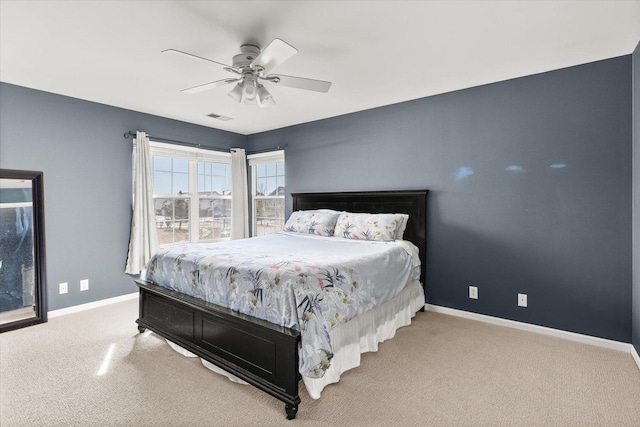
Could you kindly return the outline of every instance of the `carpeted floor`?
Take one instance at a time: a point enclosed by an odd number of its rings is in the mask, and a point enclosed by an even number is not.
[[[378,426],[640,426],[640,371],[629,354],[536,334],[430,312],[418,313],[411,326],[399,330],[395,338],[382,344],[378,352],[366,354],[360,367],[345,374],[340,383],[326,388],[320,400],[310,400],[301,382],[301,406],[295,421],[286,421],[283,403],[252,387],[235,384],[203,367],[198,359],[185,358],[172,350],[162,339],[151,333],[137,334],[137,301],[133,300],[51,319],[48,323],[0,335],[0,423],[3,427],[22,426]],[[108,366],[103,363],[109,352],[111,356]]]

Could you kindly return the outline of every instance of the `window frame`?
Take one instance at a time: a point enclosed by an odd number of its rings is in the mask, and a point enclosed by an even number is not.
[[[200,195],[198,191],[198,162],[203,162],[222,163],[231,165],[231,153],[165,143],[154,141],[150,141],[149,146],[149,153],[150,157],[158,156],[161,157],[168,157],[174,159],[184,159],[188,161],[188,192],[185,194],[153,194],[154,206],[156,199],[185,199],[189,200],[189,238],[186,242],[204,242],[223,241],[230,240],[230,237],[207,239],[200,239],[200,199],[215,200],[231,200],[232,194],[219,196],[211,195]],[[160,248],[185,241],[176,242],[160,244]],[[153,170],[151,170],[151,179],[153,180]],[[153,225],[157,228],[157,223]]]
[[[257,236],[257,206],[256,201],[258,200],[283,199],[283,206],[282,219],[284,225],[285,215],[285,207],[284,205],[285,195],[280,196],[261,196],[257,195],[257,166],[262,164],[282,162],[285,170],[283,177],[284,177],[284,183],[285,193],[286,195],[286,173],[285,150],[277,150],[261,153],[251,154],[247,156],[250,168],[251,182],[251,199],[252,211],[251,215],[252,219],[251,233],[251,237]]]

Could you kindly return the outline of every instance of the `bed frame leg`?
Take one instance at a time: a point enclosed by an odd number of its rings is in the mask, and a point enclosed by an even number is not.
[[[294,405],[290,404],[286,403],[288,404],[285,404],[285,408],[287,415],[287,420],[291,420],[295,418],[298,410],[298,404]]]
[[[142,326],[138,326],[138,329],[139,333],[144,333],[146,331],[146,327]]]

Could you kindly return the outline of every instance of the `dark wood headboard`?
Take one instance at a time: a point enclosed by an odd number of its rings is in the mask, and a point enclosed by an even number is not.
[[[345,192],[299,193],[292,193],[293,201],[293,211],[319,209],[330,209],[358,213],[399,213],[408,214],[409,218],[403,239],[410,241],[418,247],[421,261],[421,282],[425,284],[426,272],[426,199],[429,190],[401,190],[399,191],[379,191]]]

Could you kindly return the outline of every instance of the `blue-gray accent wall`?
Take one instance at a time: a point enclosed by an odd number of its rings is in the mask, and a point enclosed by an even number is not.
[[[246,136],[109,106],[30,89],[0,82],[0,168],[44,171],[46,244],[49,311],[135,292],[137,288],[132,278],[124,273],[128,244],[131,213],[131,139],[124,139],[123,134],[130,130],[143,130],[154,136],[211,146],[225,148],[246,146]],[[59,295],[58,287],[59,282],[69,282],[69,294]],[[80,279],[90,279],[90,290],[80,292]]]
[[[291,192],[428,188],[427,301],[433,304],[625,342],[631,342],[632,289],[631,242],[632,220],[632,57],[626,56],[421,99],[253,135],[247,139],[250,151],[286,143],[287,211],[291,212]],[[479,286],[479,300],[468,299],[468,285]],[[517,293],[528,294],[528,308],[517,307]]]
[[[633,134],[633,250],[633,273],[632,320],[633,344],[637,353],[640,354],[640,42],[633,53]]]

